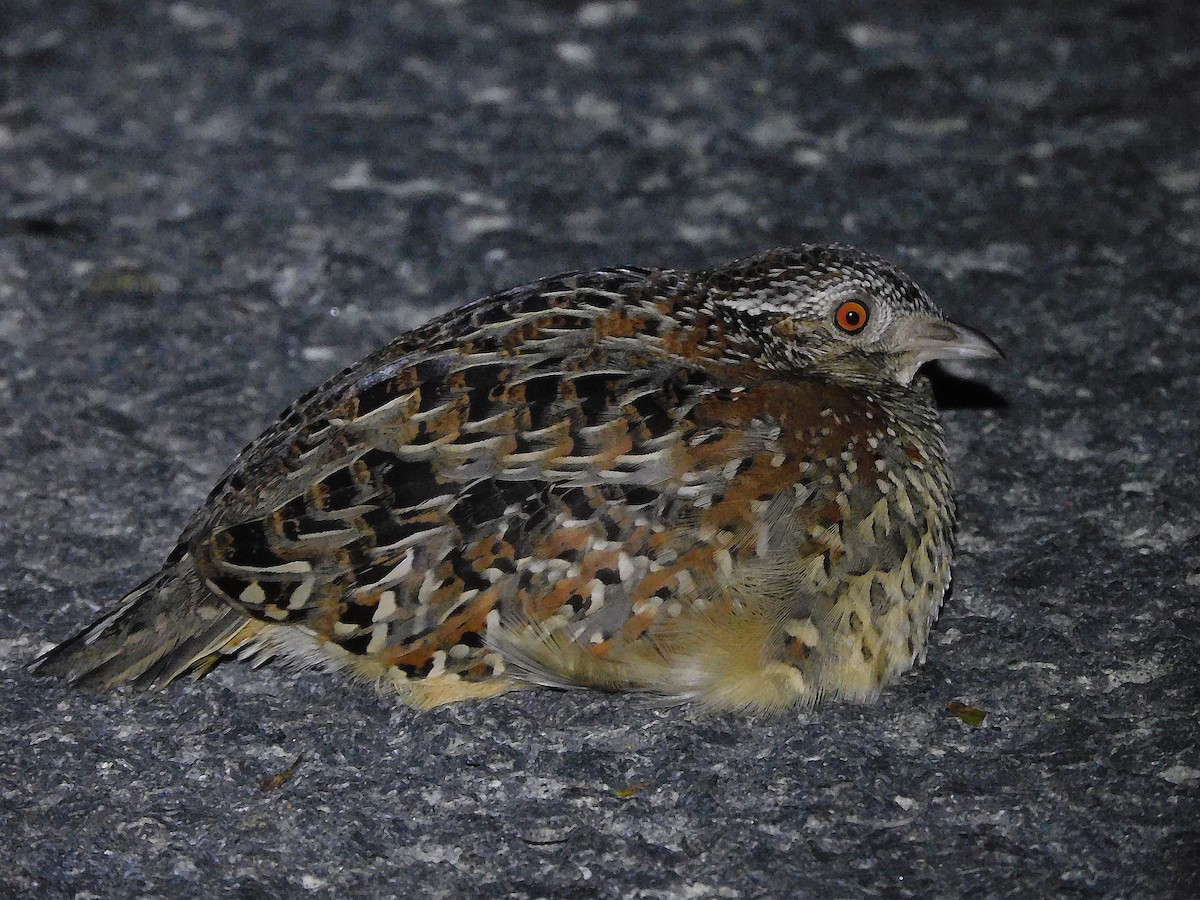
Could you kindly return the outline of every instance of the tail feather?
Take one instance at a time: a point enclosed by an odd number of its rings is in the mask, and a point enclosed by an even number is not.
[[[116,608],[37,659],[31,666],[35,674],[69,679],[73,684],[103,690],[125,684],[158,690],[189,670],[199,675],[208,670],[219,653],[233,651],[252,636],[251,619],[208,591],[196,572],[190,556],[186,554],[130,592]]]

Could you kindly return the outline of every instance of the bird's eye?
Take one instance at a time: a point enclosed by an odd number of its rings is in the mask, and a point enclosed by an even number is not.
[[[862,302],[855,300],[849,300],[842,303],[837,309],[835,315],[835,322],[842,331],[849,333],[856,333],[866,326],[869,318],[869,312],[867,308]]]

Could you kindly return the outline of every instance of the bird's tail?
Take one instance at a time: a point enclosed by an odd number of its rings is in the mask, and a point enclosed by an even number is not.
[[[210,669],[222,653],[232,652],[253,638],[259,624],[209,591],[198,576],[191,555],[184,553],[129,593],[115,609],[38,658],[31,667],[36,674],[66,678],[76,684],[102,690],[125,684],[157,690],[188,671],[198,677]]]

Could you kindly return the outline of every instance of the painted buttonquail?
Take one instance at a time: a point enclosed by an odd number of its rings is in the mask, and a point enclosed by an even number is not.
[[[202,675],[223,655],[340,670],[393,685],[405,701],[419,708],[534,685],[638,691],[723,709],[780,709],[833,695],[866,702],[925,655],[927,636],[949,583],[954,512],[944,441],[927,382],[915,374],[928,359],[998,357],[996,345],[972,329],[947,322],[912,280],[878,257],[848,247],[808,245],[769,252],[701,273],[621,268],[556,276],[486,297],[409,332],[301,398],[238,458],[188,525],[163,567],[100,620],[46,654],[35,667],[89,686],[162,686],[183,673]]]

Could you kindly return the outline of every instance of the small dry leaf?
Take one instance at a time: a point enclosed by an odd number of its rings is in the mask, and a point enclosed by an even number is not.
[[[304,755],[302,752],[289,767],[275,774],[266,777],[260,782],[259,787],[261,791],[267,792],[275,790],[279,788],[289,781],[294,775],[304,760]]]
[[[162,292],[162,285],[154,275],[134,268],[118,267],[97,272],[88,282],[85,289],[89,294],[130,294],[147,296]]]
[[[979,727],[984,721],[988,715],[987,711],[976,706],[965,704],[956,700],[948,701],[946,708],[948,712],[958,718],[970,727]]]

